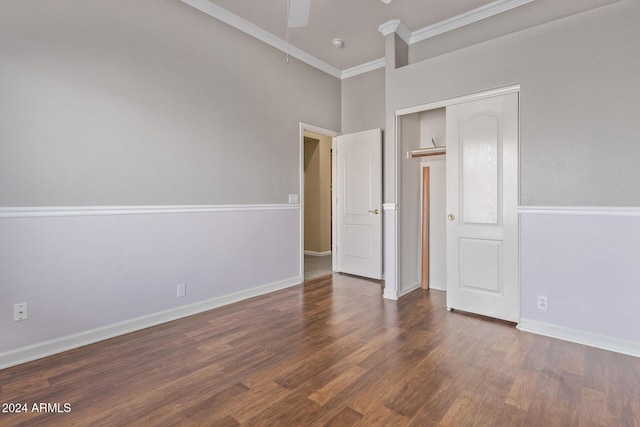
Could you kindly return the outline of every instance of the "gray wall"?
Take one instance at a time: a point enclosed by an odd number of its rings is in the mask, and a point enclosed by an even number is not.
[[[615,2],[620,0],[584,0],[576,1],[536,0],[507,11],[448,32],[443,33],[430,39],[426,42],[413,44],[409,48],[409,63],[415,62],[493,39],[508,34],[532,27],[575,14],[577,7],[583,11],[598,7],[606,4]]]
[[[288,193],[299,193],[299,121],[331,129],[340,129],[341,81],[293,59],[287,64],[281,52],[176,0],[89,0],[57,0],[53,2],[28,0],[3,2],[0,17],[0,206],[139,205],[286,203]]]
[[[352,133],[376,128],[385,129],[385,70],[382,68],[342,80],[342,93],[341,97],[342,115],[342,133]]]
[[[67,0],[45,1],[26,0],[0,3],[0,261],[0,313],[11,313],[16,302],[29,303],[29,320],[14,323],[10,315],[0,317],[0,368],[292,285],[301,283],[300,207],[273,205],[287,202],[287,193],[299,193],[299,122],[340,130],[341,81],[293,59],[287,65],[281,52],[176,0]],[[143,214],[125,205],[192,205],[197,204],[266,204],[252,207],[211,207],[196,211],[181,207],[168,213],[151,207]],[[60,206],[122,205],[121,214],[78,209],[60,217]],[[51,206],[25,218],[4,207]],[[186,297],[176,297],[177,284],[186,284]]]
[[[521,205],[640,206],[640,169],[636,166],[640,155],[638,112],[640,108],[640,32],[636,29],[640,18],[640,2],[629,0],[616,3],[409,65],[393,71],[387,80],[387,131],[392,132],[394,110],[513,84],[521,84]],[[393,147],[387,145],[386,180],[393,179]],[[385,190],[393,188],[388,181]],[[385,202],[394,201],[386,195]]]

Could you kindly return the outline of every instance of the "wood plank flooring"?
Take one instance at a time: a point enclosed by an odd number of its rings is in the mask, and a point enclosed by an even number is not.
[[[640,359],[518,331],[512,324],[445,310],[445,293],[434,290],[418,290],[395,302],[381,299],[381,283],[342,275],[312,280],[298,286],[12,368],[0,371],[0,403],[28,403],[28,413],[0,413],[1,426],[109,426],[132,425],[157,426],[379,426],[640,426]],[[33,403],[59,403],[59,412],[32,412]],[[70,404],[70,412],[64,412],[64,403]]]

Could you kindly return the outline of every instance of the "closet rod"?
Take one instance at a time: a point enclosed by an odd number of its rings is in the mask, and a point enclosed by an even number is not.
[[[407,153],[407,158],[413,158],[430,156],[441,155],[446,154],[446,146],[441,147],[427,148],[412,150]]]

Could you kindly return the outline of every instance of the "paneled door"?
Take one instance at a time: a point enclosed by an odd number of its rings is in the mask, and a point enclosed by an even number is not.
[[[337,162],[336,208],[337,212],[337,271],[377,279],[382,279],[382,141],[380,128],[366,131],[338,136],[335,147]]]
[[[518,240],[518,218],[517,214],[518,190],[518,92],[449,106],[446,110],[447,153],[446,161],[447,199],[447,307],[511,321],[519,321]]]

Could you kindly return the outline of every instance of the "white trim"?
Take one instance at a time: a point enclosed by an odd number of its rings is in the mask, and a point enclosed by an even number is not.
[[[443,291],[447,292],[446,291],[446,282],[445,284],[433,282],[430,282],[429,284],[429,288],[432,289]]]
[[[341,75],[341,79],[346,79],[352,77],[385,67],[385,57],[373,61],[350,68],[342,71]]]
[[[408,294],[416,290],[421,288],[421,284],[419,283],[412,285],[397,292],[397,294],[399,298]]]
[[[304,250],[304,254],[306,255],[319,257],[331,255],[332,253],[332,251],[318,252],[314,251]]]
[[[303,138],[305,131],[322,135],[329,137],[336,137],[341,135],[341,133],[336,131],[331,130],[324,128],[301,122],[300,125],[300,131]]]
[[[616,207],[604,206],[600,207],[596,206],[518,206],[518,214],[535,214],[558,215],[586,215],[609,216],[640,216],[640,207]]]
[[[7,352],[0,353],[0,370],[17,365],[108,339],[206,311],[219,307],[279,290],[298,285],[302,282],[302,277],[294,277],[223,296],[183,306],[98,328],[40,343]]]
[[[385,286],[383,296],[386,299],[397,300],[397,264],[398,258],[396,252],[396,232],[397,228],[396,213],[396,203],[383,203],[383,218],[384,246],[383,258],[384,264]]]
[[[395,203],[393,209],[393,214],[388,216],[392,218],[393,236],[393,245],[391,248],[394,265],[394,275],[392,285],[397,295],[402,284],[402,223],[401,212],[397,213],[401,209],[402,195],[402,160],[400,154],[400,149],[402,145],[401,126],[401,118],[396,116],[395,120],[393,148],[394,152],[393,161],[394,165],[393,169],[394,171],[393,182]]]
[[[516,328],[520,330],[572,342],[602,349],[633,356],[640,357],[640,342],[631,341],[599,334],[587,332],[562,326],[529,319],[521,319]]]
[[[378,31],[385,37],[390,34],[395,33],[407,44],[410,44],[410,40],[412,36],[412,33],[400,19],[393,19],[382,24],[378,27]]]
[[[452,105],[474,101],[487,98],[509,94],[509,93],[520,92],[520,84],[499,88],[477,93],[462,96],[420,105],[396,110],[396,117],[434,109],[446,107]]]
[[[238,29],[306,63],[320,70],[337,78],[341,78],[341,70],[326,63],[304,51],[288,43],[284,40],[250,22],[207,0],[179,0],[184,3],[197,9],[204,13]]]
[[[301,204],[248,204],[246,205],[177,205],[155,206],[76,206],[66,207],[62,206],[44,207],[12,207],[0,208],[0,218],[57,217],[80,216],[111,215],[168,214],[196,213],[209,212],[286,210],[301,209]]]
[[[339,132],[323,128],[302,122],[299,123],[299,184],[300,204],[301,206],[299,218],[299,230],[300,240],[299,244],[300,256],[300,264],[299,269],[301,277],[304,277],[304,256],[306,251],[304,251],[304,201],[305,197],[304,190],[304,133],[309,132],[314,133],[332,138],[332,148],[333,152],[332,161],[335,163],[336,151],[335,138],[341,134]],[[337,239],[335,233],[335,216],[332,216],[332,251],[329,252],[333,254],[332,261],[332,270],[336,271],[336,250]],[[336,212],[334,193],[332,189],[332,212]],[[335,183],[335,164],[332,163],[332,182]]]
[[[388,288],[385,287],[383,293],[383,298],[385,299],[394,300],[398,300],[398,293],[396,290],[392,290]]]
[[[401,22],[401,20],[399,19],[392,19],[380,25],[379,24],[378,31],[384,36],[386,36],[392,33],[396,32],[397,29]]]
[[[337,160],[338,152],[337,135],[332,138],[331,174],[332,176],[331,200],[332,212],[337,212],[337,198],[336,196],[337,190],[333,190],[337,188]],[[338,248],[337,247],[338,236],[337,231],[337,215],[331,215],[332,262],[332,271],[337,271],[338,257],[337,252]]]
[[[421,284],[417,283],[407,288],[400,290],[392,290],[385,288],[383,292],[383,298],[391,300],[397,300],[402,297],[416,290],[421,288]]]
[[[384,67],[384,58],[379,59],[344,70],[339,69],[288,43],[284,40],[231,12],[208,0],[179,0],[198,10],[254,37],[261,41],[286,53],[328,74],[340,79],[351,77]],[[408,45],[413,44],[441,34],[496,15],[534,1],[535,0],[497,0],[491,3],[412,32],[406,26],[400,19],[391,20],[379,26],[378,30],[385,36],[394,32],[398,34]]]
[[[535,0],[496,0],[496,1],[461,14],[412,32],[409,38],[409,44],[413,44],[462,27],[491,17],[518,7],[529,3]]]

